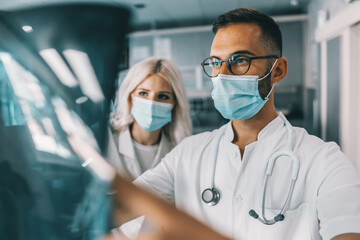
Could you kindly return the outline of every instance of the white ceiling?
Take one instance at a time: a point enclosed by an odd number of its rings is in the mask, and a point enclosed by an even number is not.
[[[4,10],[18,8],[22,8],[34,5],[52,4],[58,2],[102,2],[123,3],[130,7],[133,13],[133,17],[131,23],[133,31],[138,30],[156,29],[165,28],[211,24],[217,16],[234,8],[245,7],[254,8],[273,16],[278,15],[286,15],[300,13],[305,13],[307,10],[307,5],[310,0],[85,0],[81,1],[77,0],[0,0],[0,10]],[[145,4],[145,8],[136,8],[134,4]],[[298,3],[295,7],[292,3]]]

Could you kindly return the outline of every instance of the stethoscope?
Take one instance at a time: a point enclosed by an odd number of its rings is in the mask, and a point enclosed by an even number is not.
[[[262,199],[262,219],[252,208],[249,212],[249,215],[258,220],[262,223],[267,225],[271,225],[276,223],[285,219],[284,215],[286,211],[293,193],[294,188],[298,175],[300,166],[300,162],[298,158],[295,154],[291,149],[293,132],[290,123],[286,119],[280,111],[279,115],[282,119],[287,128],[288,134],[288,140],[287,144],[284,149],[276,152],[272,154],[268,161],[268,164],[266,170],[266,179],[265,181]],[[272,174],[275,164],[276,160],[282,156],[287,156],[293,161],[291,181],[290,186],[286,200],[279,214],[278,214],[272,219],[267,219],[265,215],[265,209],[266,195],[268,182]],[[215,149],[213,173],[212,183],[212,187],[205,189],[202,193],[202,198],[203,202],[210,206],[216,205],[220,200],[220,191],[216,188],[214,183],[217,160],[218,147]],[[219,144],[223,135],[218,133],[218,142]]]

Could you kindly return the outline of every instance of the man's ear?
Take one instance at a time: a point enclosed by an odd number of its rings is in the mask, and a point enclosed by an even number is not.
[[[272,84],[278,83],[282,81],[285,77],[286,76],[288,63],[286,58],[284,57],[282,57],[278,59],[274,68],[271,74],[272,75],[271,80],[272,78]]]

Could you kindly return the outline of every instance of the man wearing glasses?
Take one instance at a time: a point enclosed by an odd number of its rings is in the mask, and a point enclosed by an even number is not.
[[[354,167],[335,143],[326,143],[316,137],[309,135],[304,129],[293,127],[281,113],[277,113],[274,104],[274,85],[282,81],[287,73],[287,60],[282,55],[282,42],[280,29],[271,18],[256,10],[240,8],[219,16],[213,26],[214,36],[209,57],[202,62],[203,69],[213,82],[214,87],[211,95],[217,109],[223,116],[231,121],[219,129],[189,137],[168,154],[157,167],[146,172],[134,182],[139,185],[152,190],[162,197],[175,202],[176,206],[208,224],[216,230],[234,239],[299,239],[360,239],[360,178]]]

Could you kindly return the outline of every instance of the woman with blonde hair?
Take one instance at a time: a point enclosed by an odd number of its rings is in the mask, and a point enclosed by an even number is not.
[[[189,113],[189,106],[182,78],[178,69],[168,60],[151,57],[136,64],[130,69],[123,81],[120,88],[116,112],[111,120],[112,136],[114,141],[110,141],[107,157],[110,163],[117,169],[119,173],[133,179],[137,177],[148,169],[156,166],[164,155],[168,153],[171,149],[183,139],[191,134],[191,125]]]

